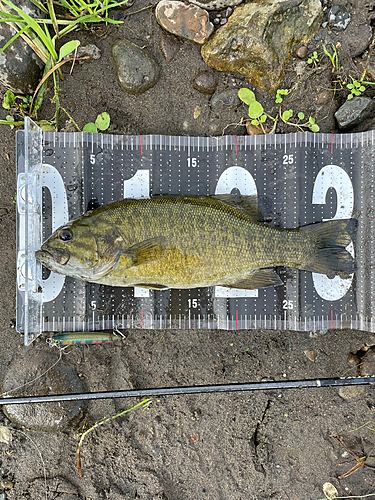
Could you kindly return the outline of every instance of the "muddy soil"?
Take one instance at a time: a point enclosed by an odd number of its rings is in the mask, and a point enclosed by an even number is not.
[[[367,422],[374,429],[374,388],[367,387],[348,390],[333,388],[226,394],[197,395],[156,398],[146,410],[136,410],[97,429],[85,441],[82,452],[82,479],[78,475],[75,456],[77,428],[54,434],[15,430],[11,444],[0,444],[0,485],[9,500],[33,499],[86,500],[112,499],[167,500],[315,500],[324,498],[322,487],[327,481],[335,485],[340,496],[366,495],[375,492],[374,459],[367,458],[365,465],[346,477],[338,479],[358,462],[331,436],[340,435],[347,448],[361,456],[374,455],[375,433],[367,427],[358,428]],[[121,344],[97,346],[74,346],[64,353],[64,362],[71,364],[83,379],[88,391],[200,384],[330,377],[358,375],[360,359],[352,356],[365,346],[375,345],[375,335],[353,330],[329,331],[322,334],[259,330],[234,332],[220,331],[132,331]],[[246,115],[244,106],[234,110],[215,110],[210,107],[210,97],[199,93],[191,87],[194,76],[206,67],[200,55],[200,46],[185,40],[175,59],[167,64],[159,49],[160,28],[151,8],[127,17],[119,27],[102,27],[77,34],[82,44],[95,43],[102,52],[102,59],[74,67],[72,75],[64,68],[65,81],[61,83],[61,103],[81,127],[106,110],[112,119],[109,133],[192,135],[245,134],[245,127],[239,124]],[[1,230],[0,291],[0,376],[22,349],[51,352],[43,337],[26,348],[20,335],[14,330],[16,273],[15,228],[16,207],[15,132],[2,126],[0,153],[0,226]],[[315,115],[322,132],[339,133],[333,114],[346,98],[345,91],[335,88],[335,76],[327,59],[316,68],[307,66],[297,75],[299,59],[295,57],[288,67],[283,88],[297,87],[285,100],[283,107]],[[116,37],[126,37],[141,46],[147,46],[161,67],[161,78],[154,88],[137,97],[125,95],[118,85],[111,56],[111,45]],[[85,420],[91,424],[135,404],[135,400],[96,401],[87,404]],[[250,85],[240,75],[216,72],[218,91]],[[343,74],[357,79],[362,58],[348,59],[343,56]],[[269,113],[277,113],[274,97],[256,89],[257,96]],[[47,119],[53,116],[52,93],[50,89],[39,117]],[[138,10],[148,5],[145,0],[137,0],[130,11]],[[293,128],[281,123],[276,132],[291,132]],[[8,419],[0,412],[0,424],[12,427]],[[354,131],[374,127],[371,120]],[[47,485],[46,493],[41,455],[44,461]],[[318,46],[320,40],[313,40],[310,52]],[[123,19],[124,10],[115,14]],[[7,114],[1,108],[0,119]],[[62,114],[61,127],[66,126]],[[6,89],[0,88],[1,98]]]

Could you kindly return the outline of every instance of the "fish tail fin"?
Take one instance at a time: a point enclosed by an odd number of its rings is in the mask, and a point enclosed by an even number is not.
[[[356,263],[353,257],[346,249],[355,236],[358,223],[357,219],[337,219],[302,227],[300,231],[308,231],[311,243],[314,250],[308,266],[304,269],[317,273],[326,274],[329,278],[338,275],[342,278],[347,278],[356,271]]]

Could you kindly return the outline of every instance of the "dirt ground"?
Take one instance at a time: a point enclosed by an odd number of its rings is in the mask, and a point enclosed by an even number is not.
[[[374,388],[366,387],[347,391],[331,388],[227,394],[196,395],[156,398],[146,410],[136,410],[97,429],[84,442],[82,454],[82,479],[78,475],[75,458],[77,428],[54,434],[24,431],[32,441],[16,430],[11,444],[0,444],[0,488],[5,488],[7,499],[112,500],[129,499],[201,500],[316,500],[325,498],[322,487],[327,481],[336,486],[340,496],[351,497],[373,493],[375,489],[374,460],[368,457],[364,466],[343,479],[337,479],[358,462],[330,436],[340,435],[347,447],[361,457],[375,454],[375,432],[362,424],[374,427]],[[375,345],[375,334],[351,330],[329,331],[323,334],[257,330],[247,331],[143,331],[131,330],[120,344],[97,346],[74,346],[63,357],[63,362],[71,365],[83,377],[88,391],[200,384],[349,376],[358,374],[357,361],[351,356],[367,345]],[[77,35],[82,44],[95,43],[103,53],[100,60],[74,67],[72,76],[65,68],[65,80],[61,85],[61,103],[81,126],[94,119],[99,112],[108,111],[112,122],[109,132],[114,133],[206,136],[227,133],[245,134],[245,127],[236,125],[246,114],[245,108],[217,111],[210,108],[210,97],[193,90],[192,79],[201,70],[206,69],[197,44],[185,40],[172,63],[165,62],[158,46],[161,30],[155,20],[153,8],[128,17],[122,26],[96,29],[91,33],[81,32]],[[23,347],[23,338],[14,330],[16,277],[15,132],[2,126],[0,146],[0,226],[1,230],[0,291],[0,376],[23,349],[51,352],[44,339],[40,338],[29,347]],[[322,132],[338,132],[332,113],[345,101],[346,94],[332,91],[332,72],[327,60],[319,69],[307,68],[297,79],[295,70],[298,59],[294,58],[289,65],[283,88],[290,88],[297,80],[301,82],[285,104],[299,111],[316,114]],[[126,96],[118,85],[111,56],[111,45],[116,37],[126,37],[141,46],[147,46],[161,67],[161,79],[154,88],[137,97]],[[111,400],[87,403],[85,419],[91,424],[135,404],[135,400]],[[216,72],[220,90],[247,85],[246,79],[238,75]],[[275,98],[257,90],[257,97],[272,111]],[[40,118],[50,118],[53,113],[49,91]],[[344,71],[356,78],[360,59],[346,64]],[[136,0],[130,12],[148,5],[146,0]],[[327,91],[330,97],[322,104],[316,96]],[[46,494],[40,453],[44,460],[47,482]],[[307,358],[305,350],[316,352],[315,362]],[[0,413],[0,425],[13,425]],[[279,124],[277,132],[288,132],[292,129]],[[201,110],[199,117],[193,118],[197,105]],[[0,87],[0,98],[6,89]],[[0,110],[0,119],[7,114]]]

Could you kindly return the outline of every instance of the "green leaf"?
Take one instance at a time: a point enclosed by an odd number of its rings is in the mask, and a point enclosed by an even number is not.
[[[262,115],[264,110],[263,109],[262,105],[257,101],[253,101],[249,106],[249,117],[255,119],[259,118]]]
[[[308,58],[307,63],[310,64],[313,62],[312,58]]]
[[[251,119],[251,124],[257,126],[260,124],[258,120],[254,119],[252,121]]]
[[[317,124],[313,124],[309,126],[309,127],[312,132],[317,132],[321,129],[320,128]]]
[[[264,113],[260,118],[260,121],[263,123],[266,121],[267,117]]]
[[[297,115],[300,120],[302,120],[306,117],[305,116],[303,112],[299,112]]]
[[[359,89],[362,93],[363,92],[365,91],[365,87],[364,86],[360,86]]]
[[[12,436],[11,432],[9,428],[5,426],[0,426],[0,443],[5,443],[7,444],[11,442],[12,440]]]
[[[254,100],[255,102],[255,96],[254,92],[247,88],[241,88],[240,90],[239,88],[238,95],[239,99],[245,103],[245,104],[250,105]]]
[[[288,121],[293,115],[293,110],[291,109],[287,110],[285,110],[282,115],[282,117],[284,121]]]
[[[349,94],[347,98],[347,100],[351,100],[353,98],[353,94]]]
[[[97,116],[97,118],[95,122],[96,127],[100,130],[103,131],[107,130],[110,124],[110,117],[108,113],[107,112],[103,112]]]
[[[97,127],[96,126],[93,122],[90,122],[85,125],[83,129],[84,132],[90,132],[97,133],[98,131]]]
[[[354,85],[352,84],[347,84],[347,88],[349,89],[353,89],[354,87]]]
[[[275,100],[276,103],[280,103],[284,100],[279,96],[277,96]]]
[[[12,91],[11,90],[7,90],[6,94],[5,94],[2,106],[6,109],[9,109],[13,107],[15,101],[15,97]]]
[[[6,118],[6,120],[9,124],[12,130],[14,128],[14,124],[13,126],[14,121],[15,121],[13,117],[9,115],[7,115]]]
[[[65,43],[60,49],[59,53],[59,57],[58,61],[60,61],[66,56],[77,49],[77,48],[80,44],[80,41],[78,40],[72,40],[72,41]]]

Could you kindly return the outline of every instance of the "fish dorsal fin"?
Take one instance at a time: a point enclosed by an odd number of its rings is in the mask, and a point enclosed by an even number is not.
[[[238,278],[233,279],[233,281],[226,280],[226,283],[221,285],[227,287],[243,289],[256,289],[270,286],[274,286],[282,284],[281,280],[277,273],[272,269],[256,269]]]
[[[248,216],[252,220],[257,222],[262,220],[263,218],[258,209],[258,198],[255,194],[250,196],[238,194],[219,194],[213,195],[211,197],[227,205],[235,208],[239,210]]]

